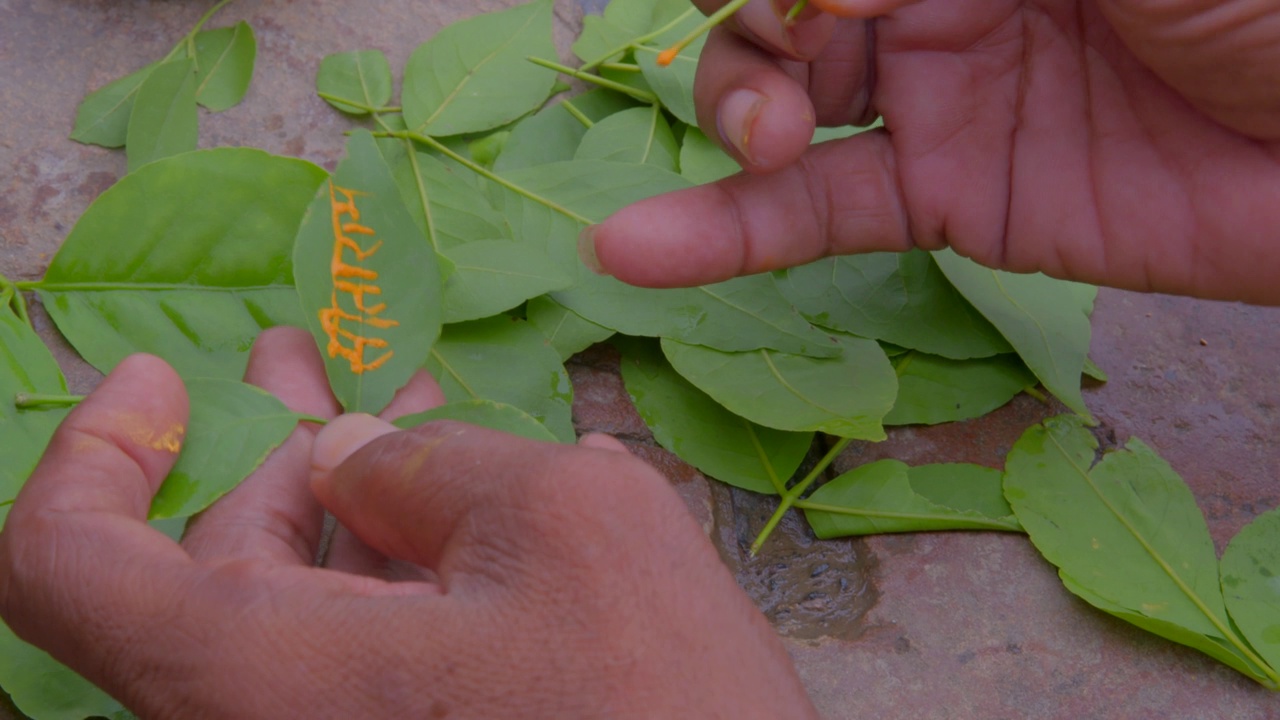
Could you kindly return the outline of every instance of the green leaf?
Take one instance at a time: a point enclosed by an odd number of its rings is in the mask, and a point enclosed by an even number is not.
[[[26,716],[36,720],[82,720],[89,717],[118,717],[127,712],[119,702],[41,650],[19,639],[4,623],[0,621],[0,684],[11,697],[15,706]]]
[[[1203,635],[1173,623],[1149,617],[1130,610],[1097,595],[1081,585],[1064,572],[1060,571],[1059,576],[1067,590],[1076,595],[1095,607],[1148,632],[1195,649],[1260,682],[1274,688],[1263,669],[1242,654],[1239,649],[1219,638]]]
[[[1003,493],[1003,473],[998,470],[977,465],[962,463],[939,463],[908,468],[908,476],[912,489],[930,502],[960,511],[970,511],[1017,525],[1012,509]]]
[[[767,348],[800,355],[830,357],[839,354],[839,348],[826,333],[813,327],[800,316],[780,294],[771,276],[767,274],[745,276],[712,285],[692,288],[654,289],[633,287],[608,276],[580,273],[577,286],[552,294],[557,301],[591,321],[630,335],[673,338],[686,343],[702,345],[729,352]]]
[[[778,274],[780,290],[811,321],[822,326],[953,359],[986,357],[1011,351],[1009,344],[991,324],[957,292],[927,252],[913,251],[905,253],[873,253],[828,258]]]
[[[454,323],[485,318],[516,307],[528,299],[570,286],[572,280],[554,264],[542,249],[510,240],[480,240],[446,250],[442,253],[452,262],[454,270],[444,287],[444,322]]]
[[[561,441],[572,442],[575,437],[571,416],[572,386],[559,356],[539,331],[524,321],[499,316],[489,319],[447,326],[425,365],[439,382],[449,403],[475,399],[486,399],[515,406],[541,422]]]
[[[437,420],[451,420],[492,429],[533,440],[548,442],[561,442],[545,425],[519,408],[507,404],[481,399],[473,399],[446,404],[425,412],[399,418],[393,423],[399,428],[408,429]]]
[[[651,33],[660,29],[677,20],[684,19],[686,23],[682,28],[702,19],[693,11],[688,0],[611,0],[604,10],[603,17],[611,23],[637,36]]]
[[[933,502],[913,489],[908,465],[895,460],[882,460],[855,468],[822,485],[808,499],[796,504],[805,510],[806,518],[817,536],[824,539],[854,535],[965,529],[981,529],[1015,531],[1019,528],[1011,518],[991,517],[972,509],[957,509]],[[953,479],[956,483],[973,482],[977,493],[990,492],[991,487],[999,488],[1000,474],[997,470],[988,472],[958,472]]]
[[[128,126],[126,145],[129,172],[133,172],[142,166],[156,160],[196,149],[198,142],[198,115],[196,103],[196,81],[193,61],[184,59],[167,62],[155,68],[138,89]]]
[[[582,29],[571,47],[573,54],[585,63],[600,61],[618,60],[625,55],[625,51],[615,52],[618,48],[624,48],[631,43],[634,37],[638,34],[616,24],[601,16],[587,15],[582,18]]]
[[[491,168],[504,149],[505,145],[511,134],[510,130],[498,130],[468,142],[468,148],[473,159],[484,167]]]
[[[67,386],[56,361],[32,328],[13,314],[9,307],[0,307],[0,439],[0,503],[6,503],[14,498],[36,465],[55,430],[67,413],[67,409],[38,409],[21,411],[15,408],[14,400],[17,393],[48,394],[58,395],[67,393]],[[0,528],[8,514],[9,505],[0,505]]]
[[[70,233],[37,288],[45,306],[64,335],[84,358],[105,374],[129,353],[146,352],[161,356],[186,377],[242,377],[251,344],[262,329],[276,325],[301,325],[304,321],[294,288],[290,252],[300,219],[326,173],[308,162],[269,155],[253,149],[222,148],[177,156],[153,163],[127,176],[95,200]]]
[[[693,91],[698,61],[706,40],[705,34],[681,51],[667,67],[657,65],[657,58],[660,51],[665,49],[684,37],[703,20],[697,13],[683,15],[683,19],[647,44],[636,48],[634,52],[636,62],[640,67],[647,83],[657,95],[666,109],[687,125],[698,127]]]
[[[78,108],[75,126],[69,138],[78,142],[112,148],[123,147],[126,143],[129,121],[139,87],[160,64],[156,61],[87,95]]]
[[[490,240],[510,237],[510,231],[502,215],[494,209],[484,192],[461,179],[456,171],[428,153],[415,150],[403,154],[395,166],[395,177],[406,208],[435,248],[442,253],[475,240]]]
[[[766,427],[800,432],[817,431],[853,439],[880,440],[885,438],[881,420],[892,406],[897,388],[895,373],[883,350],[874,341],[842,335],[835,338],[843,352],[836,358],[816,358],[765,350],[731,353],[664,339],[661,346],[675,370],[730,411]]]
[[[584,224],[600,222],[616,211],[639,200],[672,190],[689,187],[688,182],[672,172],[650,165],[639,165],[591,160],[551,163],[502,173],[503,180],[514,188],[494,187],[495,208],[502,212],[516,239],[546,247],[552,257],[560,266],[576,275],[580,264],[577,254],[577,237]]]
[[[557,75],[526,61],[528,57],[555,57],[556,51],[551,35],[553,3],[549,0],[535,1],[501,12],[483,14],[449,25],[413,52],[406,66],[402,96],[405,118],[410,128],[425,135],[443,136],[484,131],[507,124],[541,106],[549,96]]]
[[[1036,384],[1035,378],[1016,355],[1006,354],[993,357],[958,361],[911,351],[895,359],[894,363],[899,385],[898,395],[893,409],[885,418],[886,425],[936,424],[980,417],[1004,405],[1023,390]]]
[[[713,182],[738,173],[741,169],[735,160],[724,152],[697,127],[688,127],[685,132],[679,160],[681,174],[693,184],[704,184]]]
[[[359,116],[369,114],[367,107],[377,108],[386,106],[391,100],[393,89],[391,69],[386,57],[379,49],[332,54],[322,59],[316,78],[317,92],[333,97],[324,99],[341,112]],[[343,98],[354,101],[359,105],[342,102],[331,98]]]
[[[1271,666],[1273,679],[1276,669],[1280,669],[1280,508],[1259,516],[1232,539],[1223,555],[1221,562],[1221,580],[1227,608],[1234,622],[1254,649]]]
[[[376,413],[382,410],[425,360],[440,331],[442,316],[442,292],[436,254],[405,207],[400,192],[371,135],[363,130],[351,134],[346,155],[329,182],[321,187],[302,222],[294,248],[298,292],[310,328],[324,356],[326,370],[335,396],[349,412]]]
[[[808,452],[813,440],[813,432],[787,432],[759,426],[730,412],[675,372],[654,342],[620,338],[615,341],[622,352],[622,376],[632,401],[659,444],[707,475],[734,486],[759,493],[780,494]]]
[[[185,382],[190,402],[190,416],[179,458],[152,500],[150,519],[190,517],[203,510],[235,487],[258,467],[272,451],[286,440],[298,422],[298,416],[267,391],[236,381],[213,378],[188,378]]]
[[[649,164],[674,172],[678,170],[679,147],[669,125],[663,116],[659,106],[655,105],[649,108],[640,107],[622,111],[596,123],[584,136],[574,158],[580,160],[599,160],[628,163]]]
[[[237,105],[244,98],[252,79],[256,56],[256,41],[252,28],[248,23],[242,21],[231,27],[199,32],[194,37],[196,53],[196,99],[198,103],[213,112],[221,112]]]
[[[1095,465],[1098,444],[1079,417],[1061,416],[1029,429],[1011,450],[1006,463],[1005,494],[1024,528],[1041,554],[1087,592],[1083,597],[1110,612],[1113,607],[1238,647],[1243,645],[1230,626],[1219,582],[1214,548],[1201,513],[1186,485],[1158,455],[1139,440],[1130,440],[1127,449],[1109,452]],[[1172,640],[1185,643],[1184,634],[1160,633]]]
[[[498,173],[572,159],[588,128],[565,108],[561,102],[547,107],[517,123],[494,167]],[[604,89],[595,89],[576,96],[568,101],[591,121],[598,121],[634,106],[634,102],[624,95]]]
[[[542,332],[550,344],[558,353],[562,360],[567,360],[574,355],[613,336],[615,331],[585,319],[568,309],[548,296],[544,295],[530,300],[526,308],[526,316],[528,321]]]
[[[1108,382],[1109,378],[1106,372],[1091,359],[1086,357],[1083,369],[1083,375],[1102,383]]]
[[[1091,331],[1089,319],[1096,291],[1095,287],[1050,278],[1043,275],[1016,274],[986,269],[946,249],[932,254],[939,266],[958,291],[1000,331],[1049,391],[1075,412],[1087,418],[1091,418],[1080,391],[1081,376],[1090,343]]]

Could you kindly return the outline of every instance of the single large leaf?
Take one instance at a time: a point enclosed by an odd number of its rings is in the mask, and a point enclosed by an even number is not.
[[[401,429],[410,429],[426,423],[441,420],[451,420],[496,430],[538,441],[560,442],[544,424],[522,410],[511,405],[480,399],[473,399],[449,403],[425,412],[402,417],[396,420],[394,424]]]
[[[11,697],[15,706],[25,715],[33,720],[80,720],[91,717],[104,717],[117,720],[133,717],[113,698],[39,649],[19,639],[4,623],[0,621],[0,684]]]
[[[485,320],[446,326],[426,365],[439,382],[450,403],[482,398],[515,406],[542,422],[560,441],[571,442],[575,436],[571,416],[572,388],[559,356],[539,331],[524,321],[499,316]]]
[[[772,277],[767,274],[740,277],[712,285],[692,288],[656,289],[640,288],[623,283],[611,277],[594,275],[583,272],[574,287],[552,294],[556,300],[589,320],[626,334],[670,338],[732,352],[767,348],[800,355],[830,357],[839,354],[839,347],[828,334],[813,327],[798,314],[778,291]]]
[[[1221,560],[1221,583],[1224,591],[1226,604],[1232,619],[1254,649],[1271,667],[1273,684],[1280,683],[1276,671],[1280,669],[1280,508],[1261,515],[1243,529],[1230,542]]]
[[[206,378],[191,378],[184,381],[190,401],[190,416],[179,457],[152,500],[150,519],[190,517],[203,510],[234,488],[260,465],[274,449],[286,440],[298,422],[298,416],[271,394],[258,388],[233,380]]]
[[[896,375],[882,348],[873,341],[851,336],[837,336],[842,355],[834,358],[816,358],[765,350],[731,353],[663,339],[663,350],[677,372],[729,410],[765,427],[801,432],[816,431],[853,439],[880,440],[885,438],[881,420],[892,406],[897,388]]]
[[[1264,669],[1245,656],[1239,648],[1219,638],[1203,635],[1174,623],[1150,617],[1117,604],[1099,596],[1083,586],[1063,571],[1059,571],[1059,577],[1069,591],[1097,608],[1148,632],[1195,649],[1260,682],[1267,683],[1274,689],[1274,681],[1269,680]]]
[[[405,119],[411,129],[428,135],[441,136],[484,131],[507,124],[538,108],[551,94],[556,78],[554,73],[527,62],[528,57],[556,57],[552,35],[552,0],[536,0],[506,11],[483,14],[450,25],[413,51],[406,67],[402,95]]]
[[[1018,524],[1010,517],[988,516],[975,509],[960,509],[938,504],[915,490],[910,480],[910,468],[904,463],[894,460],[882,460],[855,468],[824,484],[807,499],[797,505],[805,510],[806,517],[817,536],[824,539],[851,535],[965,529],[1018,531]],[[999,470],[955,472],[954,484],[971,483],[974,494],[990,494],[993,488],[998,493],[1000,482]]]
[[[320,347],[333,393],[348,411],[378,413],[423,363],[440,331],[442,315],[442,292],[435,251],[406,209],[397,184],[369,132],[356,131],[347,144],[347,154],[328,183],[320,188],[303,221],[294,248],[298,292],[311,330]]]
[[[238,104],[243,98],[251,83],[256,56],[256,41],[252,28],[248,23],[242,21],[231,27],[199,32],[194,37],[196,68],[196,99],[199,104],[214,112],[224,111]]]
[[[94,144],[110,148],[123,147],[126,142],[129,122],[138,89],[160,63],[152,63],[89,94],[81,103],[78,109],[74,129],[69,138],[82,143]]]
[[[898,377],[898,395],[893,409],[885,418],[886,425],[935,424],[980,417],[1004,405],[1023,390],[1035,384],[1035,378],[1016,355],[1006,354],[993,357],[958,361],[911,351],[895,358],[894,364]]]
[[[571,278],[554,264],[543,249],[509,240],[480,240],[452,248],[442,253],[453,263],[453,271],[444,287],[444,322],[454,323],[485,318],[515,307],[527,300],[566,287],[572,282]]]
[[[332,54],[322,59],[316,78],[317,91],[331,97],[325,97],[326,101],[340,111],[355,115],[369,115],[367,108],[385,107],[390,101],[394,90],[390,66],[386,57],[379,49]],[[333,98],[345,99],[358,104],[345,103]]]
[[[163,357],[185,376],[241,378],[252,342],[263,328],[281,324],[300,325],[304,322],[294,288],[290,253],[301,217],[326,173],[312,164],[248,149],[223,148],[182,155],[147,165],[103,193],[77,222],[38,286],[40,297],[63,334],[86,360],[105,373],[132,352],[148,352]]]
[[[589,128],[562,106],[562,102],[549,106],[518,122],[513,129],[493,167],[498,173],[555,162],[572,160],[577,149]],[[605,89],[595,89],[570,98],[569,103],[591,121],[600,121],[616,113],[634,106],[634,101],[624,95]]]
[[[679,148],[671,129],[657,104],[649,108],[634,108],[617,113],[595,124],[583,137],[574,159],[649,164],[674,172],[678,170]]]
[[[67,388],[59,367],[46,347],[31,327],[14,315],[7,306],[0,306],[0,503],[7,503],[14,498],[39,460],[54,431],[66,414],[66,409],[39,409],[20,411],[14,405],[14,396],[20,393],[45,394],[66,394]],[[4,523],[10,506],[0,504],[0,528]]]
[[[957,255],[952,250],[934,252],[934,259],[957,290],[1000,331],[1049,391],[1075,412],[1086,417],[1091,417],[1080,392],[1080,381],[1091,338],[1090,316],[1097,288],[1077,283],[1056,280],[1043,275],[1017,274],[990,270]]]
[[[707,475],[737,487],[761,493],[776,494],[783,490],[809,450],[813,439],[813,432],[788,432],[760,426],[730,412],[675,372],[664,357],[657,343],[630,338],[617,341],[623,355],[621,369],[628,394],[658,443]]]
[[[129,122],[126,143],[129,173],[156,160],[196,149],[198,142],[198,113],[196,103],[196,80],[193,60],[183,59],[166,62],[155,68],[138,89]]]
[[[1008,341],[951,285],[928,252],[912,251],[905,253],[873,253],[828,258],[778,274],[778,283],[784,295],[808,318],[816,324],[940,356],[955,359],[986,357],[1011,351]]]
[[[615,334],[613,330],[589,321],[560,304],[548,296],[542,296],[530,300],[526,307],[526,316],[528,321],[542,332],[550,344],[558,353],[562,360],[567,360],[575,354],[609,338]]]
[[[1015,445],[1007,459],[1004,491],[1017,517],[1042,555],[1089,593],[1129,612],[1181,627],[1196,634],[1229,641],[1232,635],[1219,583],[1214,548],[1201,513],[1185,484],[1155,452],[1138,440],[1131,440],[1126,450],[1109,452],[1095,465],[1097,442],[1078,417],[1062,416],[1029,429]]]

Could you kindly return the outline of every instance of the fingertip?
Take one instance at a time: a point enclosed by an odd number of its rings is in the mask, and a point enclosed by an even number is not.
[[[590,448],[625,454],[631,454],[626,445],[614,437],[604,433],[589,433],[581,437],[578,441],[578,445],[585,448]]]
[[[716,113],[716,127],[724,147],[732,153],[746,171],[757,173],[769,172],[794,162],[807,148],[812,139],[815,128],[815,114],[810,100],[790,86],[784,85],[763,90],[747,87],[730,90],[719,100]]]
[[[374,416],[363,414],[346,414],[338,417],[328,423],[318,434],[312,447],[311,472],[312,487],[320,494],[327,494],[329,479],[333,471],[350,456],[376,438],[399,431],[394,425]]]
[[[895,10],[915,3],[920,0],[812,0],[813,5],[825,13],[838,17],[857,18],[869,18],[887,14]]]

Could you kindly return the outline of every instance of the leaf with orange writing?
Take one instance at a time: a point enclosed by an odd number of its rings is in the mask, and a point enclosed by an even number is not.
[[[361,131],[352,134],[345,157],[330,180],[322,185],[304,219],[295,242],[294,257],[296,283],[309,326],[320,347],[334,394],[348,411],[376,413],[385,407],[396,391],[423,365],[440,331],[442,314],[441,281],[435,251],[404,205],[401,194],[370,133]]]

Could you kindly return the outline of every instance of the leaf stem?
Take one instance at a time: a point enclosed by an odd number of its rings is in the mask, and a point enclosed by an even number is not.
[[[0,508],[12,506],[16,502],[16,498],[0,502]]]
[[[317,90],[316,95],[325,100],[351,106],[372,114],[401,112],[402,108],[398,106],[374,107],[361,102],[322,91]]]
[[[1048,405],[1050,401],[1049,398],[1034,385],[1030,385],[1024,388],[1023,387],[1023,392],[1039,401],[1043,404]]]
[[[588,129],[594,127],[594,122],[589,118],[578,108],[570,101],[566,99],[560,103],[565,110]]]
[[[660,53],[656,64],[663,67],[668,66],[683,49],[746,5],[749,0],[732,0],[714,13],[701,23],[683,38]]]
[[[788,26],[792,25],[806,8],[808,4],[808,0],[798,0],[795,5],[793,5],[784,17],[784,21]]]
[[[14,396],[14,407],[19,410],[30,410],[44,408],[52,408],[73,407],[83,402],[86,396],[30,393],[19,393]]]
[[[599,66],[601,69],[624,73],[641,73],[644,71],[638,65],[627,63],[605,63]]]
[[[328,419],[313,415],[302,413],[298,413],[297,416],[299,422],[305,422],[317,424],[323,426],[327,425],[330,421]]]
[[[579,79],[597,86],[627,95],[643,103],[650,104],[658,102],[657,98],[654,94],[614,81],[555,62],[535,57],[528,57],[528,61],[545,68]]]
[[[424,144],[487,179],[515,193],[584,225],[592,224],[591,220],[549,200],[510,182],[475,162],[455,152],[432,137],[411,131],[396,131],[383,133],[374,133],[375,137],[394,137],[411,140]]]
[[[778,508],[757,537],[750,549],[750,554],[754,557],[775,529],[785,514],[846,448],[852,442],[852,438],[841,438],[828,451],[813,469],[784,495]]]

